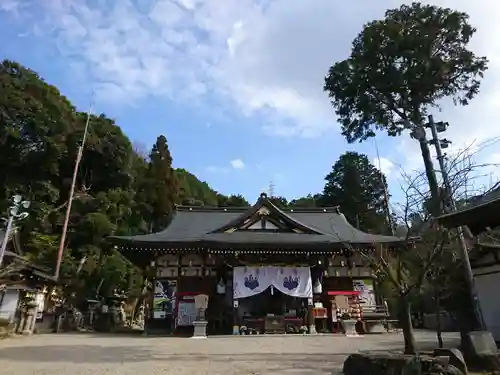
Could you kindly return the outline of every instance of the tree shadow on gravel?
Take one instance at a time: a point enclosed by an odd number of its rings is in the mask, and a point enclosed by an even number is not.
[[[106,347],[90,345],[76,345],[72,346],[27,346],[5,347],[0,350],[0,359],[19,362],[66,362],[78,364],[93,363],[123,363],[153,361],[165,361],[165,363],[179,362],[190,363],[208,361],[206,362],[244,363],[259,362],[264,367],[274,367],[279,366],[280,370],[291,373],[297,370],[332,370],[332,366],[336,368],[342,365],[343,361],[351,353],[326,353],[304,354],[276,353],[249,353],[241,354],[227,353],[210,354],[190,353],[176,354],[160,353],[156,350],[149,350],[142,347]]]
[[[153,356],[154,352],[140,347],[116,347],[89,345],[73,345],[63,346],[52,345],[48,346],[17,346],[0,348],[0,358],[6,360],[24,362],[60,362],[83,363],[118,363],[133,362],[150,361],[155,359]]]

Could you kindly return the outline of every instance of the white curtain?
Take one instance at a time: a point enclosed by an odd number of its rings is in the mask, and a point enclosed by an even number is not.
[[[303,298],[308,298],[312,297],[312,283],[310,269],[309,267],[274,267],[235,267],[233,270],[233,297],[236,299],[248,297],[261,293],[271,286],[271,285],[283,293],[291,296]]]
[[[272,267],[274,275],[272,285],[277,289],[283,293],[294,297],[307,298],[312,297],[312,283],[310,269],[309,267]]]
[[[248,297],[261,293],[272,285],[273,277],[273,272],[269,272],[269,267],[235,267],[233,270],[233,297],[236,299]]]

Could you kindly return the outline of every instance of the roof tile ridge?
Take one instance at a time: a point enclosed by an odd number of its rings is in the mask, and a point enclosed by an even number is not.
[[[207,206],[194,206],[180,205],[176,205],[175,207],[175,211],[180,212],[244,212],[250,208],[248,207],[229,207]]]
[[[340,206],[329,206],[327,207],[294,207],[280,208],[283,212],[288,213],[320,213],[318,214],[327,213],[332,213],[339,214],[341,213],[339,207]]]

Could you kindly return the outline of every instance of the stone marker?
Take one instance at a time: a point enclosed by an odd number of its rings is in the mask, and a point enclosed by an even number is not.
[[[196,319],[193,323],[194,327],[194,332],[192,338],[206,338],[206,332],[207,322],[205,319],[205,311],[208,306],[208,301],[209,297],[204,294],[199,294],[194,297],[195,302],[195,306],[198,312],[198,315]]]

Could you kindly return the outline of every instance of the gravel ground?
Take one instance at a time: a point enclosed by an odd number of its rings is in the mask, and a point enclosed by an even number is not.
[[[346,355],[358,351],[383,351],[400,349],[402,344],[402,334],[389,334],[360,337],[349,337],[329,335],[307,336],[298,335],[278,336],[213,337],[201,340],[159,337],[138,337],[118,335],[68,334],[46,334],[0,341],[0,375],[6,374],[27,375],[33,374],[50,375],[118,374],[123,375],[134,374],[153,375],[157,374],[176,375],[201,375],[208,374],[241,375],[294,374],[298,375],[315,374],[338,374]],[[435,347],[435,333],[416,332],[417,340],[422,347]],[[456,344],[458,335],[446,333],[445,337],[448,345]]]

